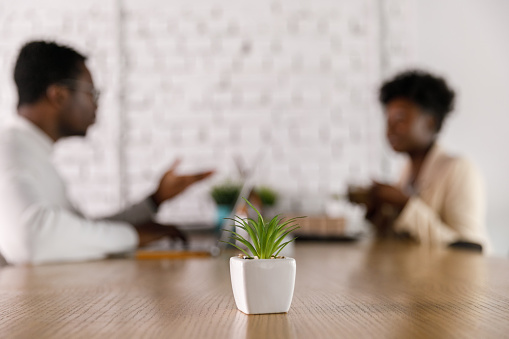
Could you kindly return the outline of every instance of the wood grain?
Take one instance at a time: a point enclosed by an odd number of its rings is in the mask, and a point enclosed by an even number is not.
[[[117,259],[77,264],[67,264],[32,267],[4,267],[0,269],[0,338],[335,338],[503,338],[509,336],[509,260],[483,257],[479,254],[456,250],[435,250],[406,243],[390,242],[365,242],[358,244],[296,244],[297,278],[293,304],[288,314],[260,315],[248,316],[236,310],[229,280],[228,254],[215,258],[197,258],[181,260],[151,260]]]

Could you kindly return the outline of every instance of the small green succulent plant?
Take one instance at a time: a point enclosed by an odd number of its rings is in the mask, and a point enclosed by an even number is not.
[[[244,219],[236,215],[234,219],[228,218],[236,223],[236,227],[246,231],[250,238],[250,241],[235,231],[225,229],[223,230],[231,233],[231,239],[237,241],[246,246],[251,253],[231,242],[225,241],[229,244],[242,251],[248,258],[253,259],[253,257],[260,259],[269,259],[277,256],[289,243],[293,242],[296,238],[284,242],[285,237],[290,233],[301,227],[294,222],[301,217],[295,217],[285,221],[279,214],[269,221],[265,221],[260,213],[247,199],[243,198],[248,205],[257,213],[258,219],[246,218]]]

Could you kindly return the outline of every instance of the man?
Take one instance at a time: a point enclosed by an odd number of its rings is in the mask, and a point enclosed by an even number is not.
[[[98,94],[91,75],[85,64],[86,58],[71,48],[44,41],[35,41],[27,44],[21,49],[14,70],[14,77],[19,97],[17,117],[0,133],[0,251],[8,262],[12,264],[91,260],[132,250],[147,243],[167,236],[184,238],[176,228],[153,223],[151,218],[161,203],[172,198],[194,183],[210,176],[212,172],[184,176],[176,175],[177,162],[164,174],[156,191],[151,196],[121,213],[103,220],[90,220],[81,215],[68,200],[64,183],[52,164],[50,158],[53,144],[60,139],[71,136],[85,136],[88,128],[94,123],[97,107]]]

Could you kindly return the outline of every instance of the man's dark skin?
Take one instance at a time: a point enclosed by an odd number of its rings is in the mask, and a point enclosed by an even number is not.
[[[48,87],[44,96],[33,104],[25,104],[18,107],[18,114],[29,120],[37,126],[55,142],[62,138],[72,136],[85,136],[88,129],[95,122],[97,103],[93,95],[95,88],[91,74],[84,62],[80,62],[81,73],[74,79],[72,88],[63,84],[53,84]],[[191,185],[210,176],[212,171],[204,172],[193,175],[176,175],[176,169],[179,162],[178,159],[161,178],[158,189],[149,197],[158,208],[161,203],[174,197]],[[151,221],[141,225],[134,225],[139,237],[139,246],[143,246],[153,241],[166,237],[176,239],[181,238],[185,243],[186,237],[176,227],[161,225]]]

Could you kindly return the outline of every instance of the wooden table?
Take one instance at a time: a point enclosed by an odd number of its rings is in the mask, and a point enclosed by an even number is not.
[[[293,304],[288,314],[258,315],[247,316],[236,309],[229,281],[228,257],[176,260],[138,261],[130,259],[115,259],[96,262],[28,267],[4,267],[0,269],[0,338],[285,338],[509,338],[509,260],[483,257],[479,254],[458,250],[434,250],[405,243],[387,242],[363,242],[355,244],[296,244],[297,278]]]

